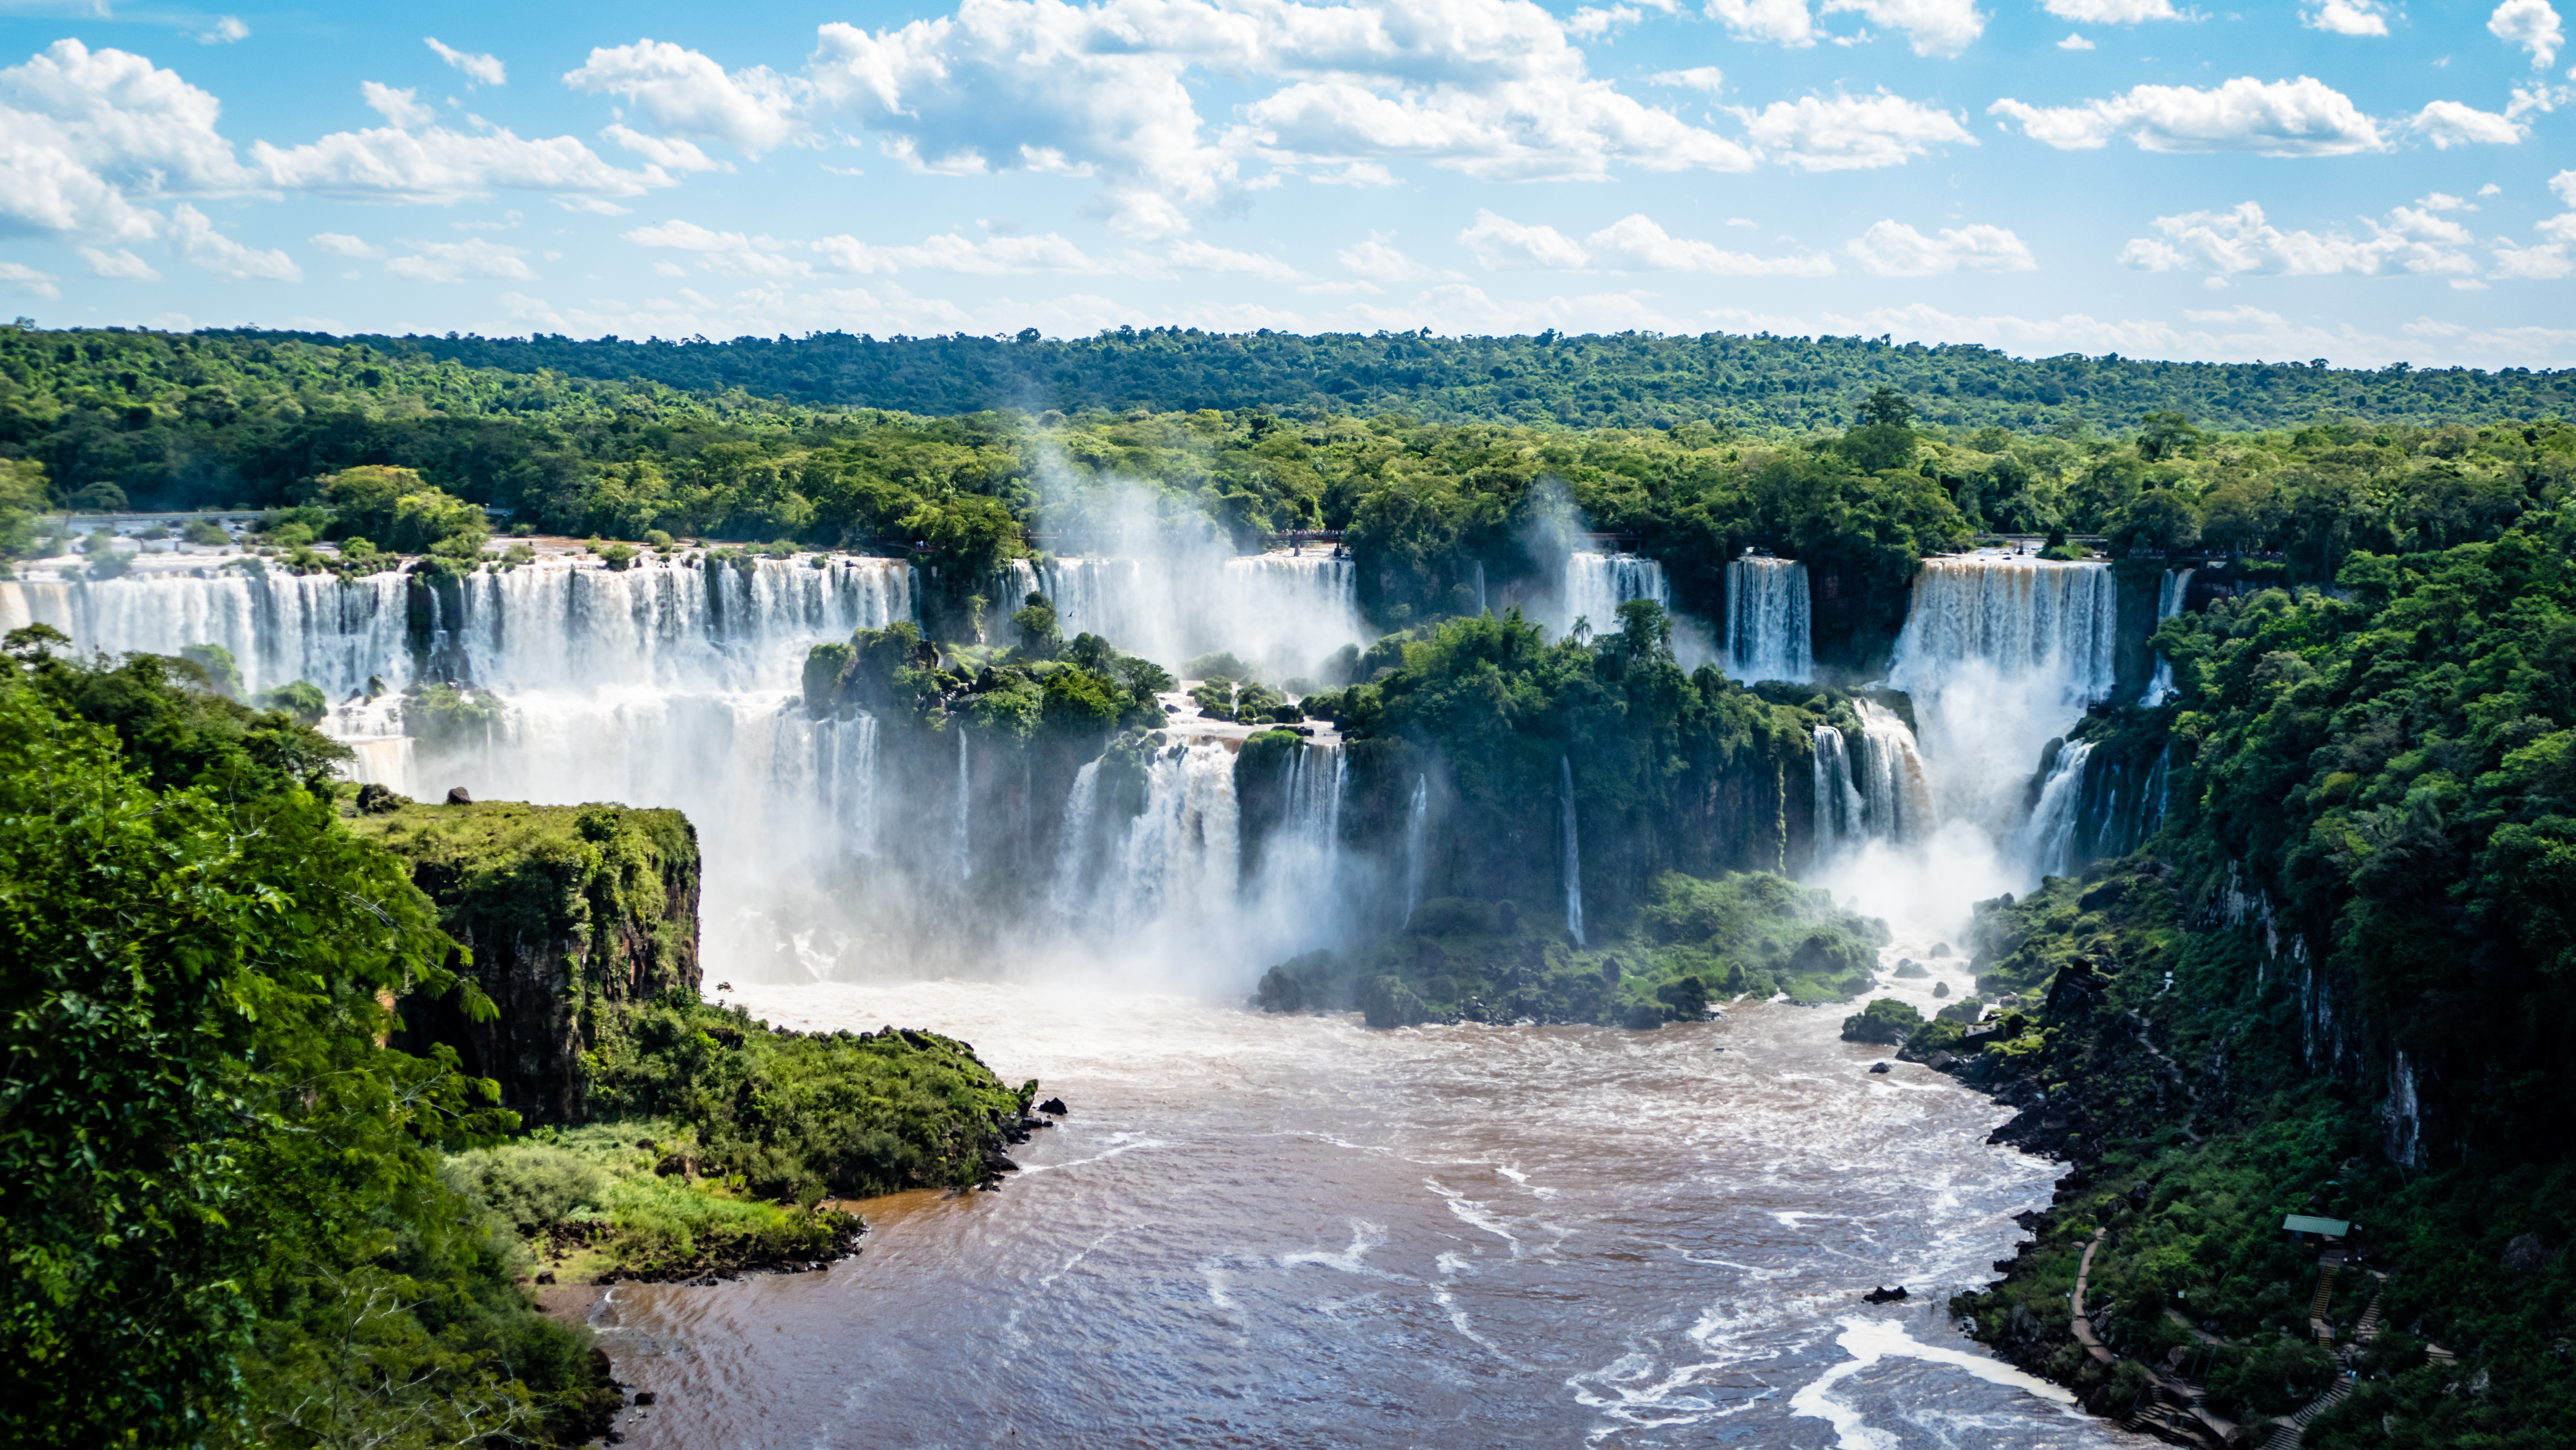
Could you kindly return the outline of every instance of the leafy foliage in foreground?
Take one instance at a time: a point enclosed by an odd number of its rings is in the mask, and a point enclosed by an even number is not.
[[[450,991],[445,938],[397,862],[349,836],[318,773],[338,749],[280,715],[256,713],[191,684],[191,666],[147,656],[92,668],[50,655],[45,631],[20,631],[0,681],[0,984],[7,1006],[0,1210],[8,1220],[5,1306],[0,1308],[0,1431],[14,1443],[424,1445],[506,1434],[535,1442],[583,1428],[598,1409],[586,1334],[536,1317],[511,1281],[506,1251],[437,1181],[437,1147],[482,1141],[511,1125],[447,1058],[382,1050],[394,994]]]

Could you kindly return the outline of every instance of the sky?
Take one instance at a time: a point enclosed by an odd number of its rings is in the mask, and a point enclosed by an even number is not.
[[[1825,333],[1988,344],[2016,354],[2555,368],[2576,364],[2576,54],[2562,0],[2292,0],[2208,11],[2173,0],[1402,0],[962,0],[953,4],[420,4],[239,11],[0,0],[0,314],[79,325],[647,336],[1085,334],[1120,325],[1298,331]]]

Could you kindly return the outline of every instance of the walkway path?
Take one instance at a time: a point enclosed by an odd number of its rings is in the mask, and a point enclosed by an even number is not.
[[[2097,1227],[2096,1232],[2083,1253],[2072,1299],[2073,1311],[2071,1325],[2075,1338],[2095,1360],[2106,1365],[2114,1363],[2116,1358],[2111,1351],[2100,1343],[2093,1330],[2085,1304],[2089,1274],[2095,1253],[2107,1234],[2107,1228]]]

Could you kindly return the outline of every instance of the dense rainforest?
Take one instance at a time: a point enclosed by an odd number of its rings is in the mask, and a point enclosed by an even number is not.
[[[547,372],[606,381],[643,380],[698,392],[739,391],[811,405],[865,404],[915,413],[1254,410],[1372,415],[1391,410],[1426,420],[1663,429],[1687,422],[1792,433],[1841,426],[1868,394],[1882,387],[1914,395],[1943,426],[2128,430],[2156,411],[2178,411],[2232,429],[2272,428],[2345,411],[2385,422],[2483,422],[2564,413],[2576,399],[2576,377],[2567,372],[2332,368],[2326,359],[2244,364],[2173,363],[2075,355],[2025,361],[1979,345],[1894,344],[1887,337],[1611,334],[1437,338],[1424,333],[1298,335],[1125,328],[1079,339],[945,337],[879,339],[844,334],[675,340],[359,336],[266,332],[221,332],[225,339],[357,343],[390,355],[519,373]]]

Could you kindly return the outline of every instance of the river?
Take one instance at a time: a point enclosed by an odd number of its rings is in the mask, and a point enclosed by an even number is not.
[[[2054,1166],[1983,1142],[2005,1111],[1921,1067],[1867,1072],[1885,1052],[1836,1040],[1842,1010],[1739,1003],[1725,1020],[1640,1033],[1589,1027],[1437,1027],[1374,1033],[1349,1016],[1271,1016],[1202,1001],[1091,986],[940,982],[756,988],[735,998],[775,1024],[803,1029],[921,1025],[965,1038],[1008,1081],[1035,1076],[1073,1112],[1015,1153],[1024,1168],[996,1192],[906,1194],[868,1204],[863,1253],[824,1272],[695,1286],[618,1285],[591,1313],[620,1378],[656,1401],[620,1418],[630,1447],[1107,1445],[2049,1447],[2138,1444],[1960,1336],[1942,1306],[2020,1237],[2010,1215],[2047,1201]],[[1906,1285],[1911,1301],[1872,1307],[1859,1296],[1877,1284]]]

